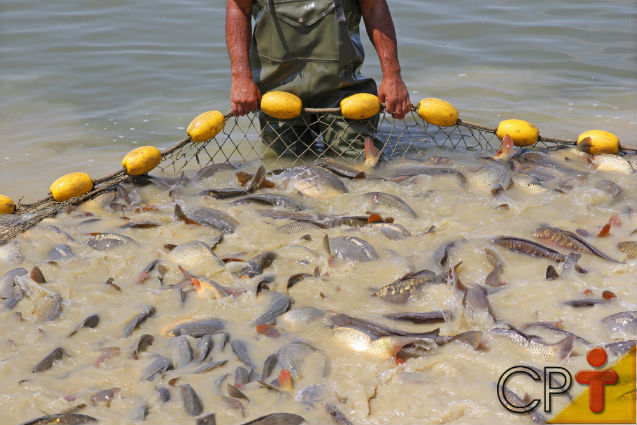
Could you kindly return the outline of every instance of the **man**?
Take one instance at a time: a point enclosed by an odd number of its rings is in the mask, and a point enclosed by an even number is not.
[[[259,108],[261,93],[273,90],[288,91],[300,97],[305,107],[324,108],[339,106],[341,100],[351,94],[364,92],[376,94],[385,105],[386,111],[396,118],[403,118],[411,107],[408,92],[400,74],[395,31],[386,0],[228,0],[226,14],[226,38],[232,73],[231,100],[233,115],[243,115]],[[358,157],[363,149],[363,139],[370,136],[379,149],[383,144],[375,138],[378,116],[362,121],[345,120],[341,115],[326,114],[299,117],[293,120],[280,121],[261,113],[260,118],[263,141],[278,154],[292,154],[300,156],[317,149],[317,140],[323,140],[323,150],[338,156]],[[368,34],[379,56],[383,78],[377,93],[376,82],[360,75],[364,54],[359,33],[359,26],[362,15]],[[255,19],[254,34],[251,38],[251,17]]]

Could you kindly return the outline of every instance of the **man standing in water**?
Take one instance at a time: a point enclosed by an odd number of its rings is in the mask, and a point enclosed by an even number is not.
[[[243,115],[259,108],[261,94],[273,90],[287,91],[300,97],[305,107],[323,108],[338,107],[341,100],[349,95],[363,92],[377,94],[387,111],[396,118],[403,118],[411,107],[408,91],[401,77],[395,30],[386,0],[228,0],[226,14],[226,40],[232,72],[231,102],[234,115]],[[378,115],[368,120],[352,121],[335,114],[326,114],[281,121],[260,113],[263,141],[278,154],[291,154],[300,156],[316,149],[316,137],[322,136],[325,150],[338,156],[358,157],[363,149],[363,139],[370,136],[379,149],[381,146],[374,134],[378,124]],[[374,80],[359,74],[365,54],[358,33],[362,15],[368,34],[379,56],[383,78],[378,91]],[[254,33],[251,37],[251,16],[255,21]]]

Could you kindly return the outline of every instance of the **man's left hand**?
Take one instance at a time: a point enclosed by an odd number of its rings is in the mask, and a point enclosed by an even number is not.
[[[381,103],[385,102],[385,109],[387,113],[391,114],[394,118],[401,119],[411,110],[411,105],[408,91],[400,75],[395,76],[384,77],[378,91],[378,96]]]

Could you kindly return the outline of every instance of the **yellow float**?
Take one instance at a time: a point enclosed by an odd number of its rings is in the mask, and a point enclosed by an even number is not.
[[[498,138],[503,139],[505,135],[509,135],[513,141],[514,145],[519,146],[527,146],[535,144],[538,140],[539,134],[537,127],[527,121],[516,119],[509,119],[500,122],[497,129],[496,134]]]
[[[293,94],[281,91],[272,91],[263,95],[261,101],[261,110],[268,115],[278,119],[290,119],[298,117],[300,115],[302,108],[302,102],[300,98]]]
[[[187,132],[193,142],[201,142],[209,140],[216,136],[223,128],[225,124],[225,119],[222,113],[216,110],[208,111],[201,114],[191,121],[187,128]]]
[[[601,130],[590,130],[583,132],[578,136],[577,145],[579,150],[592,154],[617,154],[619,150],[619,140],[617,136],[609,132]]]
[[[15,210],[15,204],[11,198],[5,195],[0,195],[0,214],[9,214],[14,212]]]
[[[344,98],[340,103],[341,113],[346,118],[356,120],[368,119],[378,114],[380,110],[380,101],[377,96],[367,93],[358,93]]]
[[[161,154],[158,148],[151,146],[142,146],[131,151],[122,159],[122,166],[126,168],[127,174],[135,176],[145,174],[149,172],[159,164],[161,160]]]
[[[426,98],[421,101],[417,110],[418,115],[424,120],[429,123],[441,127],[448,127],[456,124],[458,119],[458,111],[452,104],[444,100],[436,98]]]
[[[74,173],[66,174],[53,182],[50,187],[50,191],[56,201],[61,202],[84,194],[90,191],[93,187],[93,182],[90,176],[83,172],[76,172]]]

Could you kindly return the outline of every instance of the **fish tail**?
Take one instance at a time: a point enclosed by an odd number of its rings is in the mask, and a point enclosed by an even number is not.
[[[569,356],[572,351],[575,338],[576,337],[572,335],[566,337],[560,341],[553,345],[553,349],[556,355],[560,361],[564,360]]]

